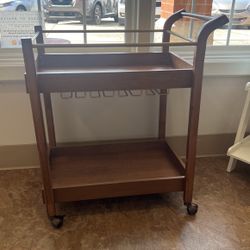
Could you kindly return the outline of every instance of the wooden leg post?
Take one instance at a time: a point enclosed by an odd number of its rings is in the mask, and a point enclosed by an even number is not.
[[[197,140],[198,134],[199,114],[200,110],[201,90],[201,84],[194,84],[194,85],[191,90],[190,107],[189,122],[188,129],[188,133],[186,157],[186,180],[184,194],[184,204],[187,205],[187,210],[190,215],[195,215],[198,209],[198,205],[192,203],[195,168],[196,156]]]
[[[40,94],[38,88],[36,71],[35,64],[34,56],[32,46],[32,42],[30,38],[22,39],[22,45],[26,70],[30,73],[26,75],[26,81],[27,89],[29,90],[33,119],[38,150],[41,170],[42,174],[44,190],[44,196],[47,209],[48,216],[52,217],[56,215],[55,203],[54,199],[54,195],[51,183],[49,164],[49,158],[45,130],[43,118],[42,108]]]
[[[51,100],[51,94],[49,93],[44,93],[44,102],[45,112],[47,124],[48,133],[49,143],[50,148],[56,147],[56,143],[55,130],[54,125],[53,112]]]
[[[167,90],[160,90],[160,95],[159,100],[160,98],[159,105],[159,130],[158,135],[159,139],[165,139],[166,133],[166,121],[167,103]]]

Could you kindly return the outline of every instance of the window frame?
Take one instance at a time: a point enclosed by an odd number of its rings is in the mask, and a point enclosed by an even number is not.
[[[208,46],[207,49],[205,61],[205,69],[204,76],[250,76],[250,45],[226,45],[224,46]],[[23,76],[24,69],[22,53],[21,49],[14,49],[0,48],[0,83],[18,81],[23,82],[24,77]],[[143,24],[152,25],[154,22],[154,13],[155,9],[152,7],[156,4],[154,0],[141,0],[137,1],[127,1],[130,3],[126,7],[131,11],[126,11],[126,18],[129,20],[127,28],[136,25],[136,27],[143,28]],[[192,49],[187,47],[183,48],[178,47],[173,49],[172,50],[187,60],[191,61],[193,54]],[[140,10],[142,3],[144,8],[151,7],[151,24],[148,23],[148,15],[145,15],[145,12]],[[128,38],[132,42],[136,42],[144,40],[137,35],[126,37],[126,42]],[[153,51],[160,52],[160,48],[153,48]],[[81,49],[76,50],[73,52],[81,52]],[[152,40],[152,36],[148,39]],[[219,62],[220,67],[217,66]]]

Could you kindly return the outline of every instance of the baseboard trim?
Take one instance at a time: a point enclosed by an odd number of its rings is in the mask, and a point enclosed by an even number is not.
[[[0,170],[5,169],[3,170],[10,169],[17,169],[30,168],[34,166],[38,166],[39,165],[39,161],[38,157],[37,148],[35,144],[27,144],[23,145],[16,145],[0,146]]]
[[[38,169],[39,167],[39,165],[35,165],[37,166],[16,166],[2,167],[0,165],[0,171],[6,170],[4,171],[9,170],[17,170],[32,169]]]
[[[0,170],[14,170],[23,169],[38,168],[39,164],[37,149],[35,144],[28,144],[24,145],[20,145],[0,146]],[[225,156],[228,148],[234,143],[235,134],[218,134],[216,135],[201,135],[198,137],[197,148],[197,157]],[[186,140],[187,140],[186,136],[174,136],[166,139],[170,145],[181,157],[185,157],[185,150]]]
[[[233,143],[235,138],[235,134],[217,134],[215,135],[202,135],[198,136],[197,145],[197,157],[222,156],[225,156],[229,147],[234,144]],[[185,136],[175,136],[167,138],[167,140],[169,144],[181,157],[185,157],[186,151],[186,147],[187,137]]]

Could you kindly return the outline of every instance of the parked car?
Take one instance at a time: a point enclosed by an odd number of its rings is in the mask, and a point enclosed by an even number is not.
[[[155,10],[155,19],[159,19],[161,14],[161,0],[156,0],[155,7],[156,7]]]
[[[125,0],[118,0],[118,21],[119,25],[124,25],[125,23]]]
[[[45,21],[50,22],[55,22],[63,20],[82,20],[83,16],[83,0],[44,0],[43,5],[44,9]],[[118,0],[86,0],[86,17],[92,20],[97,25],[101,24],[101,19],[107,17],[113,17],[116,22],[118,21]]]
[[[124,25],[125,23],[125,0],[118,0],[118,21],[120,25]],[[161,10],[161,0],[156,0],[155,19],[156,17],[156,19],[160,18]]]
[[[235,7],[233,15],[233,25],[235,26],[239,25],[250,26],[250,0],[236,0],[235,5]],[[212,15],[217,15],[224,14],[228,16],[229,18],[232,5],[232,0],[213,0],[212,11]]]
[[[30,11],[34,9],[37,6],[35,1],[33,0],[0,0],[0,11]]]

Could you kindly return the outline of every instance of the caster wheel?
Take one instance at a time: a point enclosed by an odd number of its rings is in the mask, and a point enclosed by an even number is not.
[[[187,211],[189,215],[195,215],[197,213],[198,209],[198,205],[194,203],[189,203],[191,204],[187,204]]]
[[[64,216],[54,216],[50,218],[51,224],[54,228],[58,229],[62,227],[63,226]]]

